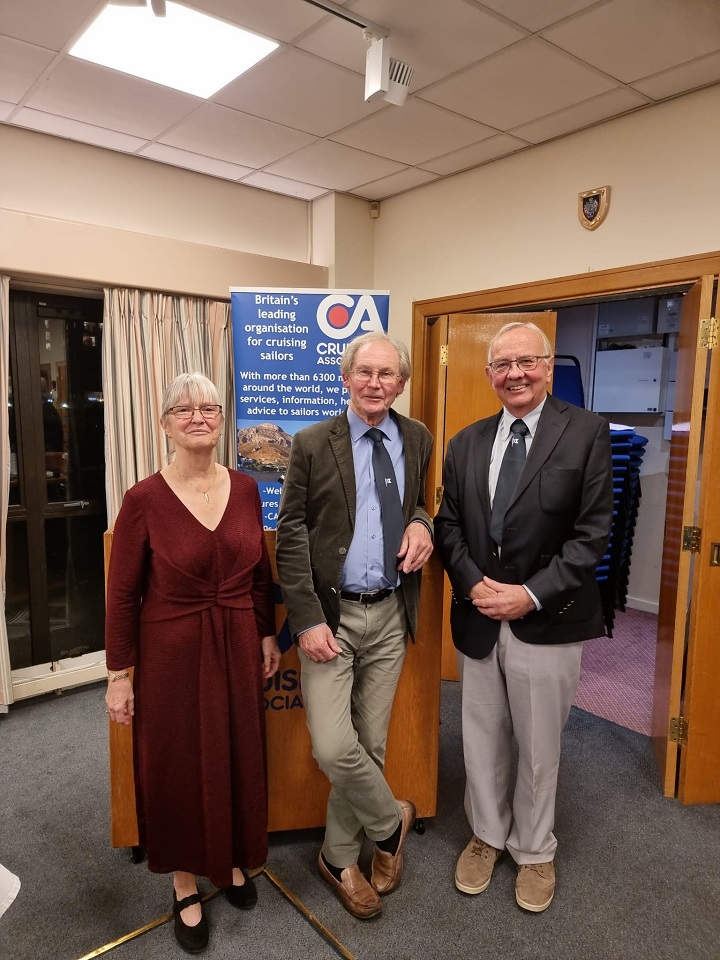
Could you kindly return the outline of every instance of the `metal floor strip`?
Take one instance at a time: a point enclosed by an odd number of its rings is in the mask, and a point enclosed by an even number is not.
[[[332,933],[299,899],[284,883],[269,870],[265,869],[259,874],[265,876],[268,880],[281,894],[307,921],[317,932],[336,952],[344,960],[357,960]],[[173,919],[173,914],[169,913],[118,939],[102,946],[82,956],[77,960],[92,960],[109,952],[117,947],[165,924]],[[202,898],[204,903],[218,896],[221,891],[218,890]]]
[[[163,925],[173,919],[173,913],[171,912],[116,940],[102,946],[78,958],[78,960],[91,960],[104,954],[127,942],[137,938],[146,933]],[[218,896],[221,891],[217,890],[201,898],[204,904]]]
[[[356,960],[353,954],[348,951],[344,946],[313,913],[308,910],[292,891],[288,888],[269,870],[265,869],[264,873],[267,878],[278,890],[303,916],[308,922],[329,944],[344,960]]]

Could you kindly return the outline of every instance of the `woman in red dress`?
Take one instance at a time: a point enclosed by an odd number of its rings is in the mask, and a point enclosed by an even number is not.
[[[183,950],[200,953],[208,944],[208,928],[197,886],[197,876],[207,876],[236,908],[249,909],[256,905],[256,889],[246,871],[262,866],[267,856],[267,801],[263,682],[277,671],[281,655],[274,636],[274,611],[271,569],[264,538],[259,493],[254,479],[216,463],[215,450],[224,421],[217,388],[204,375],[183,373],[166,388],[160,422],[175,448],[172,463],[127,491],[115,525],[108,581],[106,635],[108,676],[107,709],[112,721],[134,727],[136,798],[140,838],[151,872],[173,873],[175,936]]]

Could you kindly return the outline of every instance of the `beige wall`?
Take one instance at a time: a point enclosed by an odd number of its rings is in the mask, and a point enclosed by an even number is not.
[[[375,284],[391,291],[391,332],[410,340],[412,301],[711,251],[720,249],[720,221],[714,210],[720,166],[720,85],[625,117],[382,202],[380,218],[376,221]],[[661,441],[661,431],[648,423],[638,425],[638,432],[652,436],[651,455],[643,466],[642,499],[635,536],[629,603],[642,609],[657,610],[662,549],[662,526],[656,518],[664,516],[667,479],[667,444]],[[611,185],[611,207],[606,221],[595,231],[586,231],[577,220],[577,193],[607,184]],[[397,408],[407,411],[408,394],[399,400]]]
[[[375,283],[391,290],[391,323],[397,336],[409,336],[412,300],[484,289],[720,249],[720,220],[714,210],[720,166],[720,85],[606,123],[382,202],[376,226]],[[609,218],[595,232],[583,229],[577,219],[577,193],[608,183],[612,189]]]
[[[312,261],[326,265],[329,271],[328,286],[339,289],[374,289],[374,261],[375,221],[369,216],[369,202],[344,194],[329,194],[312,203]]]
[[[28,274],[152,288],[227,298],[230,285],[327,286],[327,270],[310,264],[309,205],[304,201],[262,191],[139,158],[7,126],[0,126],[0,270],[14,275]]]

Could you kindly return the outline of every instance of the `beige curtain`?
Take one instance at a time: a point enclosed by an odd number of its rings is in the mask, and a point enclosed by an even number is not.
[[[104,292],[103,368],[105,421],[106,478],[108,525],[113,525],[124,494],[133,484],[157,471],[167,462],[169,452],[168,441],[159,423],[161,398],[165,386],[179,373],[200,371],[217,385],[223,405],[226,426],[218,449],[218,461],[233,467],[236,461],[234,381],[232,371],[232,334],[229,303],[122,288],[107,288]]]
[[[6,531],[8,511],[10,471],[9,415],[8,407],[9,397],[9,277],[0,276],[0,479],[0,586],[2,593],[0,615],[0,707],[5,707],[12,702],[12,687],[7,630],[5,618],[6,577]]]

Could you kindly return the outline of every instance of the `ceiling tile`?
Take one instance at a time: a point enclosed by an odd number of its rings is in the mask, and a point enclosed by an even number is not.
[[[720,49],[720,4],[715,0],[611,0],[606,4],[594,8],[543,32],[546,39],[625,83],[629,83]]]
[[[515,152],[527,146],[526,142],[505,134],[501,134],[474,145],[436,158],[423,163],[423,168],[442,175],[449,175],[481,164]]]
[[[530,38],[422,92],[422,98],[501,130],[506,130],[602,93],[617,85],[591,68],[585,66],[538,38]]]
[[[670,69],[651,77],[633,83],[634,88],[654,100],[659,100],[689,91],[704,86],[720,82],[720,53],[715,53],[707,56]]]
[[[621,87],[600,96],[557,112],[551,115],[514,128],[511,133],[520,138],[535,144],[581,129],[636,108],[647,105],[647,99],[631,90]]]
[[[0,30],[5,35],[59,52],[106,5],[102,0],[2,0],[1,7]]]
[[[56,54],[52,51],[0,35],[0,98],[11,102],[18,103],[52,61]]]
[[[11,103],[0,101],[0,122],[5,120],[16,109],[16,105]]]
[[[55,69],[42,86],[28,98],[25,106],[140,137],[153,138],[175,123],[203,101],[196,97],[144,80],[73,58],[67,58]]]
[[[198,9],[244,27],[251,31],[284,42],[290,41],[326,16],[323,11],[299,0],[244,0],[240,3],[236,0],[193,0],[192,5]],[[347,0],[334,0],[341,5]]]
[[[248,185],[307,200],[314,200],[328,192],[326,188],[311,185],[261,172],[256,172],[242,180],[243,185]]]
[[[160,142],[196,153],[254,168],[263,166],[312,143],[315,139],[307,134],[215,104],[205,104],[167,133],[159,138]]]
[[[403,168],[401,164],[385,159],[339,144],[328,141],[319,141],[268,167],[266,172],[341,191],[348,191],[359,185],[397,172]]]
[[[583,9],[596,4],[598,0],[556,0],[540,2],[536,0],[482,0],[483,6],[491,8],[503,16],[529,30],[534,32],[543,28]]]
[[[496,131],[466,118],[454,114],[418,99],[411,99],[401,108],[389,105],[382,112],[330,137],[334,141],[356,147],[404,163],[414,165],[438,153],[438,144],[444,145],[446,152],[463,147],[493,135]]]
[[[230,163],[158,143],[153,143],[139,151],[139,155],[168,164],[204,173],[208,175],[235,181],[240,179],[252,171],[252,168]]]
[[[322,137],[365,117],[381,108],[381,104],[366,104],[364,98],[364,77],[358,74],[300,51],[288,49],[280,52],[258,65],[230,84],[214,97],[215,102]]]
[[[388,45],[391,56],[415,67],[410,87],[411,91],[417,90],[515,42],[526,35],[524,31],[463,0],[392,0],[360,0],[352,5],[352,10],[385,27],[390,31]],[[328,60],[342,64],[364,75],[367,43],[362,40],[362,29],[332,17],[298,42],[298,46]]]
[[[133,152],[145,144],[145,140],[89,124],[30,109],[22,108],[13,119],[13,124],[56,136],[87,143],[122,152]]]
[[[380,200],[428,183],[438,178],[436,175],[424,170],[416,169],[409,169],[353,189],[351,193],[369,200]]]

